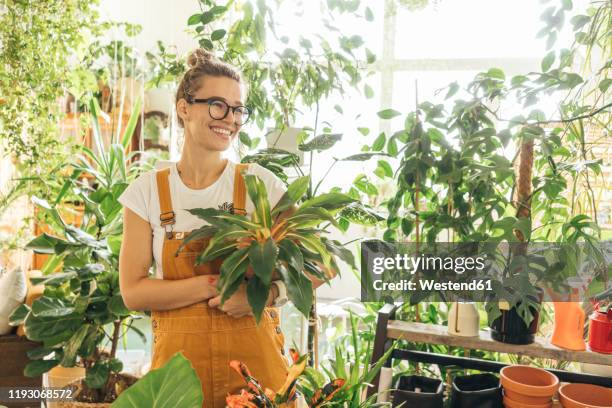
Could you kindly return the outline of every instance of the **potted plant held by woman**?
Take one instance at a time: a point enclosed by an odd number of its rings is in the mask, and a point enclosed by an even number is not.
[[[334,255],[354,267],[353,254],[338,242],[321,236],[326,230],[317,226],[325,222],[338,226],[334,214],[355,200],[341,193],[326,193],[305,201],[298,206],[295,205],[306,193],[309,183],[309,176],[298,178],[292,183],[274,208],[270,208],[264,183],[256,176],[244,175],[248,195],[255,206],[250,218],[212,208],[188,210],[194,215],[205,221],[208,225],[192,232],[185,240],[184,245],[196,238],[210,237],[208,245],[197,258],[196,263],[206,263],[226,255],[221,267],[218,287],[222,304],[232,295],[246,279],[248,300],[257,322],[262,315],[273,278],[283,280],[287,287],[287,296],[304,316],[308,316],[313,300],[313,291],[310,277],[326,281],[331,277],[325,272],[338,270]]]

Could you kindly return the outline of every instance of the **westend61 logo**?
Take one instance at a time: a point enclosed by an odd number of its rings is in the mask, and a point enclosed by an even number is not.
[[[612,246],[602,247],[602,258],[591,256],[592,248],[579,244],[537,243],[532,244],[487,242],[449,243],[444,242],[426,243],[392,243],[376,240],[369,240],[361,242],[361,299],[365,302],[384,302],[462,301],[490,302],[531,294],[537,287],[543,289],[545,296],[556,301],[568,301],[572,285],[581,280],[585,280],[585,285],[595,280],[601,269],[601,259],[605,259],[608,251],[612,257]]]

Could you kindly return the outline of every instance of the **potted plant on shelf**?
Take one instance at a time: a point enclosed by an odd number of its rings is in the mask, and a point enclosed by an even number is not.
[[[334,214],[355,200],[341,193],[328,193],[312,198],[295,207],[296,203],[304,196],[309,184],[309,177],[300,177],[292,183],[274,208],[270,208],[264,183],[256,176],[244,175],[248,194],[255,207],[250,218],[216,209],[193,209],[188,211],[209,224],[194,231],[185,238],[184,245],[196,238],[210,237],[208,245],[198,257],[196,263],[210,262],[223,256],[228,256],[221,265],[218,287],[222,303],[226,301],[248,277],[247,296],[255,317],[259,321],[268,296],[273,275],[277,274],[287,285],[288,297],[302,314],[308,316],[313,300],[312,285],[308,275],[323,280],[328,280],[325,270],[338,270],[334,255],[355,267],[352,253],[341,246],[339,242],[319,236],[326,229],[317,227],[325,222],[338,226]],[[292,209],[291,214],[281,218],[281,214]]]
[[[51,273],[31,280],[33,284],[45,284],[44,294],[29,307],[23,304],[10,316],[13,325],[24,323],[27,338],[44,343],[41,347],[28,354],[32,360],[25,369],[26,375],[39,375],[57,366],[72,367],[79,365],[85,368],[85,378],[77,382],[76,402],[109,404],[125,389],[136,381],[135,377],[121,373],[123,363],[115,357],[120,340],[128,329],[136,330],[131,324],[138,318],[125,307],[120,293],[118,263],[122,232],[121,205],[117,200],[137,171],[137,165],[131,165],[127,149],[140,112],[137,104],[122,138],[108,147],[104,146],[98,126],[99,107],[96,99],[90,98],[90,104],[94,140],[97,153],[85,147],[81,156],[70,166],[73,170],[53,203],[38,199],[34,202],[49,221],[54,233],[43,233],[32,240],[26,247],[37,252],[51,255],[47,262],[62,266],[58,273],[53,273],[55,268],[45,268]],[[83,203],[82,221],[78,227],[65,222],[58,209],[66,201]]]

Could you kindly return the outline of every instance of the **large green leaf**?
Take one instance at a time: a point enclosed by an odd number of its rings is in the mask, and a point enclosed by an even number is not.
[[[247,261],[249,248],[243,248],[235,252],[227,258],[224,261],[221,266],[220,271],[221,276],[218,284],[218,289],[221,296],[221,304],[223,304],[238,288],[244,277],[249,262]]]
[[[253,314],[257,323],[259,323],[268,298],[270,288],[270,284],[265,284],[258,276],[254,276],[248,281],[247,290],[247,295],[248,301],[252,309]]]
[[[330,212],[323,208],[319,207],[306,207],[298,209],[292,216],[287,218],[287,223],[291,225],[294,228],[304,228],[316,226],[325,221],[329,222],[333,225],[339,228],[339,226],[336,220]]]
[[[52,273],[48,275],[41,277],[34,277],[30,279],[30,280],[33,285],[37,285],[42,284],[46,286],[59,286],[73,278],[77,276],[76,271],[71,271],[67,272],[57,273]]]
[[[227,221],[217,218],[218,216],[227,214],[227,212],[225,211],[213,208],[198,208],[196,209],[190,209],[186,210],[186,211],[213,226],[221,228],[226,227],[229,225]]]
[[[279,272],[283,278],[287,288],[288,297],[294,305],[304,316],[308,316],[313,302],[313,295],[312,282],[300,271],[295,270],[289,263],[288,268],[281,264],[279,267]]]
[[[47,372],[60,363],[57,359],[51,359],[49,360],[36,360],[29,362],[26,366],[24,370],[24,375],[27,377],[37,377],[42,374]]]
[[[150,371],[135,384],[122,393],[112,405],[113,408],[139,408],[144,407],[167,408],[183,408],[201,407],[203,402],[201,383],[197,374],[190,362],[182,353],[177,353],[161,368]]]
[[[12,326],[17,326],[24,323],[24,322],[26,318],[30,312],[30,308],[29,306],[25,304],[21,304],[15,309],[9,317],[9,324]]]
[[[67,343],[63,350],[63,357],[61,361],[61,365],[65,367],[73,367],[76,362],[77,353],[88,333],[91,327],[91,324],[84,324],[77,330]]]
[[[74,244],[60,238],[44,233],[32,239],[26,246],[26,249],[30,249],[37,253],[48,254],[59,254],[66,250],[70,246],[74,246]]]
[[[255,207],[252,217],[253,221],[263,227],[267,228],[271,228],[271,220],[270,203],[269,205],[267,190],[262,180],[256,176],[250,175],[246,175],[244,178],[248,194]]]
[[[271,280],[273,271],[275,266],[279,250],[272,238],[269,238],[262,244],[257,241],[253,241],[248,252],[250,262],[256,276],[262,281],[265,286],[269,285]]]
[[[54,317],[38,317],[30,314],[25,322],[25,328],[29,339],[35,341],[44,341],[51,337],[62,334],[67,331],[73,331],[80,327],[82,320],[82,316],[76,314],[72,314],[64,316]]]
[[[320,207],[330,211],[338,210],[356,201],[356,200],[345,194],[336,192],[329,193],[323,194],[306,201],[300,207],[297,212],[298,212],[302,209],[309,207]]]
[[[210,240],[209,244],[202,254],[197,258],[196,263],[199,264],[209,262],[229,253],[230,253],[234,250],[236,246],[236,242],[219,241],[215,236]]]
[[[306,193],[308,189],[310,177],[306,176],[297,179],[288,186],[287,190],[280,199],[273,210],[271,215],[275,215],[289,209],[299,201]]]
[[[121,143],[122,148],[127,151],[128,148],[136,127],[141,114],[141,110],[142,100],[140,96],[138,96],[134,105],[132,108],[132,112],[129,119],[122,138]]]
[[[297,148],[301,151],[307,152],[316,150],[317,151],[321,151],[326,150],[330,148],[335,144],[342,139],[342,134],[324,134],[318,136],[314,138],[309,142],[304,144],[299,144]]]
[[[288,239],[284,239],[279,242],[279,258],[291,265],[295,270],[300,271],[304,270],[304,261],[302,253],[297,245],[292,240]]]
[[[69,315],[74,312],[74,307],[66,303],[64,300],[60,299],[43,296],[35,300],[32,305],[32,314],[37,317],[56,317]]]

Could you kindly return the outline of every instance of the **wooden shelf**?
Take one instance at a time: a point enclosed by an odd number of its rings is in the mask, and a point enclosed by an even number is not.
[[[451,346],[513,354],[541,358],[607,365],[612,365],[612,354],[604,354],[587,351],[572,351],[559,348],[553,345],[545,338],[537,337],[535,343],[528,345],[514,345],[502,343],[491,339],[490,331],[480,331],[479,337],[465,337],[449,335],[445,326],[394,320],[389,320],[387,328],[387,337],[391,339],[399,339],[413,342]]]

